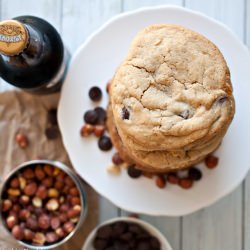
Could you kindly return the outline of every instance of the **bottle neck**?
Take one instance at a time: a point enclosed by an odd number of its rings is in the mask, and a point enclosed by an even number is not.
[[[29,37],[26,48],[21,52],[21,55],[25,57],[27,56],[28,57],[35,58],[40,56],[42,52],[44,43],[42,36],[39,31],[38,31],[33,27],[29,25],[26,24],[24,25],[27,31]]]

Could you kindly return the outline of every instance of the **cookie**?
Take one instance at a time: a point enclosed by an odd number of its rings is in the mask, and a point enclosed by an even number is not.
[[[211,141],[199,148],[194,148],[188,151],[183,150],[175,151],[146,151],[136,150],[130,151],[122,141],[115,126],[114,119],[111,106],[109,105],[107,113],[108,114],[107,125],[109,131],[110,137],[114,145],[118,151],[120,155],[125,162],[129,164],[135,164],[139,168],[143,170],[148,172],[159,173],[163,173],[175,171],[187,168],[202,161],[207,155],[217,149],[220,144],[224,134],[219,134],[214,137]]]
[[[116,72],[111,85],[110,94],[115,125],[123,143],[129,152],[140,151],[171,151],[187,151],[200,147],[212,140],[218,134],[225,134],[234,116],[235,106],[229,70],[223,56],[217,47],[205,37],[195,32],[180,26],[164,25],[153,25],[146,28],[136,36],[129,50],[128,55]]]

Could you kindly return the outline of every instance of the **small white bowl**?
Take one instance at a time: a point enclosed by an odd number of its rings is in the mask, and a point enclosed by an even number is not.
[[[146,230],[153,236],[154,236],[160,241],[161,245],[161,250],[173,250],[167,240],[160,231],[148,223],[139,219],[124,217],[118,217],[120,218],[115,218],[107,221],[103,223],[96,228],[91,232],[86,240],[82,250],[95,250],[93,246],[93,241],[97,231],[100,227],[105,225],[114,223],[115,222],[131,222],[137,224]]]

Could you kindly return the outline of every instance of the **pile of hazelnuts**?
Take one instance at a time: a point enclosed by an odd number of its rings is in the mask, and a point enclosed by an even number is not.
[[[46,164],[34,165],[25,167],[17,171],[14,175],[9,178],[4,187],[1,199],[1,215],[6,226],[15,238],[28,244],[40,246],[53,244],[60,241],[74,230],[78,222],[83,209],[78,187],[69,175],[59,168]]]

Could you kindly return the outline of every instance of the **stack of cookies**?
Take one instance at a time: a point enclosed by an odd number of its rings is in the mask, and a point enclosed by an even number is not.
[[[114,75],[110,89],[110,102],[108,110],[108,126],[113,143],[117,148],[122,158],[129,163],[132,163],[143,170],[159,173],[177,170],[189,167],[201,161],[209,154],[218,148],[234,116],[235,107],[229,70],[223,56],[217,47],[205,37],[193,31],[177,25],[154,25],[146,28],[137,35],[130,48],[127,56]]]

